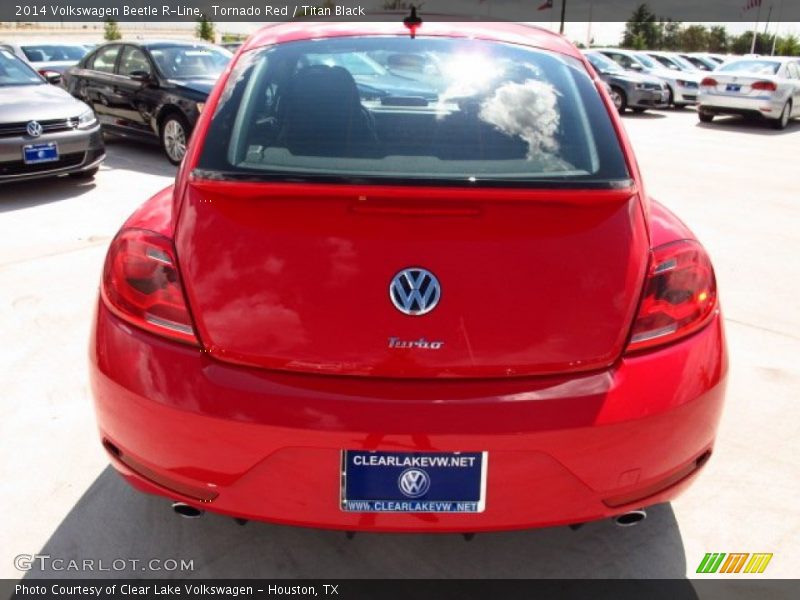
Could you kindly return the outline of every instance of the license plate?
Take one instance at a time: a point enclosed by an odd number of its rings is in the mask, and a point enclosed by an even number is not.
[[[728,84],[726,87],[726,91],[733,92],[739,92],[741,88],[741,85],[733,84]]]
[[[341,478],[341,507],[343,511],[361,512],[450,513],[479,513],[485,510],[486,476],[488,457],[487,452],[435,452],[413,453],[377,451],[348,451],[342,451]]]
[[[32,144],[23,146],[23,159],[25,164],[33,164],[57,161],[59,158],[57,143],[53,142],[48,143]]]

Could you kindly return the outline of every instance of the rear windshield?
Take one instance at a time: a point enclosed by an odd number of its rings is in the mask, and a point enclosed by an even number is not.
[[[742,60],[730,62],[717,68],[717,71],[726,72],[743,72],[755,74],[767,75],[776,74],[780,67],[780,63],[774,61],[754,60]]]
[[[393,180],[397,183],[438,182],[473,184],[480,183],[549,182],[553,184],[583,183],[610,186],[626,185],[629,174],[608,114],[583,65],[570,57],[492,41],[402,37],[341,38],[287,43],[243,54],[232,72],[212,120],[198,166],[200,176],[292,180]]]

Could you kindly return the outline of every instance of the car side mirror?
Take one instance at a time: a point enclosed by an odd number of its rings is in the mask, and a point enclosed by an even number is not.
[[[629,68],[634,71],[642,71],[643,69],[642,65],[641,65],[637,63],[631,63],[630,67]]]
[[[49,84],[57,85],[61,84],[62,80],[62,74],[55,72],[47,72],[44,76],[46,80]]]
[[[146,83],[151,81],[151,76],[149,72],[145,71],[141,71],[137,70],[138,71],[133,71],[129,74],[130,80]]]

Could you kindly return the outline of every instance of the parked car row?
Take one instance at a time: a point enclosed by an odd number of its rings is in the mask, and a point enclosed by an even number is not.
[[[103,45],[50,43],[0,44],[0,93],[14,98],[0,118],[0,179],[18,179],[64,173],[91,178],[104,154],[100,127],[105,133],[159,142],[168,161],[178,165],[186,153],[187,143],[214,84],[233,56],[228,49],[200,41],[114,41]],[[619,113],[698,104],[699,120],[709,123],[718,114],[760,115],[782,130],[793,117],[800,116],[800,59],[761,57],[734,58],[705,53],[679,53],[596,47],[583,53],[605,84]],[[450,91],[439,88],[448,68],[435,54],[396,54],[383,52],[309,55],[307,66],[322,65],[346,70],[353,76],[361,101],[389,106],[399,103],[419,108],[447,97]],[[42,83],[61,83],[64,89]]]

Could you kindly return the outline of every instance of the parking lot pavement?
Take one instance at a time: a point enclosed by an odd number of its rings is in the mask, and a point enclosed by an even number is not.
[[[800,564],[800,512],[795,505],[800,494],[800,366],[800,311],[796,310],[800,289],[800,173],[797,166],[800,124],[794,121],[784,133],[727,118],[700,126],[693,110],[628,115],[624,118],[651,194],[676,211],[701,238],[715,260],[728,331],[731,360],[727,405],[714,457],[695,485],[671,506],[654,507],[645,523],[622,530],[607,521],[589,524],[575,532],[565,528],[479,535],[468,544],[458,535],[358,535],[350,541],[341,533],[251,523],[241,528],[230,519],[213,515],[192,522],[174,517],[166,501],[132,492],[108,467],[97,440],[87,384],[86,350],[88,333],[104,251],[121,222],[147,196],[169,184],[174,173],[155,147],[112,141],[108,160],[92,185],[59,179],[0,187],[0,353],[3,418],[0,422],[1,467],[0,492],[0,577],[20,577],[12,557],[42,552],[53,557],[102,560],[167,558],[193,560],[193,572],[127,570],[96,575],[226,577],[680,577],[694,572],[705,552],[771,552],[775,555],[763,577],[797,577]],[[59,577],[91,574],[61,571]]]

